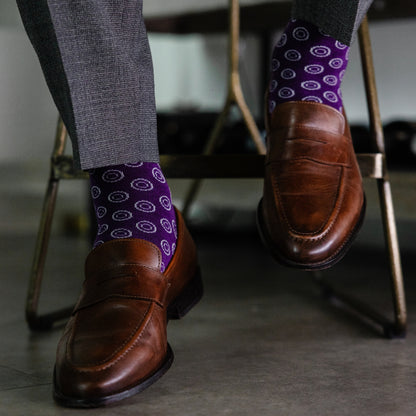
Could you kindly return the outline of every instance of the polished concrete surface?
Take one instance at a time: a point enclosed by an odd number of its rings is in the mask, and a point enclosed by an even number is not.
[[[385,340],[378,329],[361,320],[351,312],[329,302],[322,295],[311,274],[285,268],[276,264],[262,247],[255,229],[254,211],[261,188],[259,182],[229,182],[225,188],[208,183],[195,210],[192,230],[198,244],[206,296],[184,320],[169,323],[169,341],[175,353],[175,361],[171,369],[161,380],[139,395],[109,408],[84,411],[61,408],[54,404],[51,395],[51,376],[53,369],[55,349],[62,327],[46,332],[30,333],[24,320],[24,303],[44,185],[42,175],[36,176],[29,167],[25,169],[0,169],[2,200],[0,205],[1,255],[0,378],[0,415],[37,415],[41,416],[74,414],[105,415],[236,415],[293,416],[302,415],[407,416],[416,415],[416,282],[413,278],[416,267],[416,221],[414,211],[414,175],[400,176],[393,185],[400,191],[396,203],[409,313],[409,327],[406,339]],[[368,185],[369,211],[362,232],[343,262],[324,273],[329,280],[371,304],[388,316],[392,314],[387,263],[375,193]],[[55,230],[51,243],[41,302],[42,311],[72,304],[77,297],[82,278],[83,260],[88,251],[88,238],[65,234],[65,218],[84,209],[84,185],[74,183],[62,186]],[[183,190],[183,184],[174,184],[179,195]]]

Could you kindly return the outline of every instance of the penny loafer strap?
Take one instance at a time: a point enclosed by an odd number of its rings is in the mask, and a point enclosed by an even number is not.
[[[286,128],[276,133],[277,137],[273,138],[269,146],[269,152],[266,163],[284,161],[290,161],[303,159],[307,159],[322,163],[347,167],[351,164],[349,153],[351,144],[348,138],[342,135],[338,135],[320,130],[310,130],[301,126],[289,133]]]
[[[106,270],[91,279],[87,279],[84,283],[82,294],[75,308],[73,313],[111,298],[118,297],[149,301],[154,302],[164,307],[166,297],[169,286],[167,279],[159,272],[155,270],[139,264],[125,264],[112,269]]]

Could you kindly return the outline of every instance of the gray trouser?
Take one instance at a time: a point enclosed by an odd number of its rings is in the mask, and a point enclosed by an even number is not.
[[[355,36],[358,28],[368,9],[374,0],[293,0],[293,6],[292,13],[293,17],[306,20],[322,29],[326,33],[344,44],[350,45]]]
[[[142,14],[143,0],[17,0],[24,25],[37,53],[51,93],[72,140],[76,167],[84,169],[141,161],[158,161],[156,117],[152,60]],[[293,15],[313,23],[329,34],[346,44],[350,43],[361,20],[373,0],[294,0]]]

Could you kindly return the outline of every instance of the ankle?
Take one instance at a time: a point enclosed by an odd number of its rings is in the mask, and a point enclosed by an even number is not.
[[[90,174],[91,192],[98,226],[94,247],[113,239],[132,238],[143,239],[156,245],[160,250],[162,258],[162,272],[171,260],[176,247],[176,214],[172,204],[170,190],[165,178],[158,164],[150,162],[135,163],[95,169]]]
[[[335,39],[325,34],[314,25],[306,21],[293,19],[288,24],[281,38],[274,48],[271,69],[271,79],[269,87],[269,112],[273,111],[276,105],[289,101],[309,101],[322,103],[330,106],[342,112],[341,82],[347,66],[349,47],[339,42]]]

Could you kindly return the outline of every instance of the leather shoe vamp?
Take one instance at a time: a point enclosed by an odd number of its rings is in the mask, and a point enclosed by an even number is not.
[[[56,381],[62,394],[69,397],[88,398],[101,397],[114,394],[140,382],[153,373],[161,364],[165,358],[167,349],[166,330],[166,314],[162,308],[157,305],[145,301],[127,300],[120,302],[115,299],[80,312],[68,323],[68,327],[58,346],[57,357],[57,367]]]
[[[60,396],[76,400],[102,398],[116,394],[139,384],[157,371],[166,359],[168,349],[166,333],[167,318],[164,302],[169,286],[167,279],[160,271],[159,253],[156,247],[140,240],[121,240],[107,243],[92,251],[86,260],[86,278],[80,298],[58,346],[56,362],[55,387]]]
[[[330,221],[334,219],[335,212],[342,173],[342,168],[320,164],[314,161],[304,159],[293,161],[283,161],[271,165],[269,176],[272,182],[273,198],[279,215],[289,231],[294,235],[316,235],[322,233]]]
[[[361,177],[349,134],[349,129],[341,114],[328,106],[302,102],[290,102],[277,107],[268,123],[268,151],[266,159],[263,199],[260,209],[262,234],[267,245],[277,259],[301,268],[324,268],[331,264],[348,245],[361,220],[364,209],[364,198]]]

